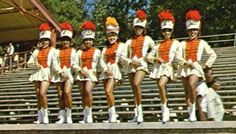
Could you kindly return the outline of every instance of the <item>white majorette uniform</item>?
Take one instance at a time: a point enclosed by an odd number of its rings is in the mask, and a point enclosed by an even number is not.
[[[59,73],[64,72],[67,76],[68,74],[69,80],[72,84],[74,81],[73,74],[72,76],[73,70],[74,68],[78,68],[78,64],[76,60],[76,50],[73,48],[65,48],[67,49],[62,49],[56,50],[54,59],[53,59],[55,63],[54,69],[55,69],[57,74],[61,74]],[[54,75],[50,81],[54,83],[61,82],[65,81],[63,77],[59,75]],[[55,65],[56,64],[58,65]]]
[[[111,71],[114,79],[119,81],[122,80],[122,70],[121,65],[123,62],[121,64],[121,60],[124,59],[125,55],[126,55],[124,49],[126,48],[124,43],[120,42],[118,43],[112,45],[114,46],[108,46],[103,48],[102,53],[102,60],[106,63],[107,69]],[[108,79],[107,75],[104,73],[101,74],[101,79]],[[105,68],[104,65],[103,68]]]
[[[56,49],[51,47],[49,47],[44,49],[38,50],[39,49],[34,50],[34,51],[31,56],[27,63],[29,66],[36,65],[36,63],[40,63],[38,64],[42,65],[42,68],[35,70],[35,72],[30,76],[29,81],[50,81],[53,75],[51,72],[52,67],[53,63],[53,57],[54,59]]]
[[[166,40],[159,43],[158,44],[155,49],[152,50],[148,55],[147,59],[152,63],[155,61],[152,59],[161,58],[167,63],[155,63],[154,68],[151,72],[150,74],[150,78],[155,79],[160,79],[160,77],[165,75],[166,76],[170,78],[172,81],[174,78],[174,71],[172,63],[174,60],[177,53],[177,50],[179,45],[179,41],[174,39],[169,39],[171,40]]]
[[[159,43],[158,44],[155,49],[154,49],[150,52],[148,56],[148,60],[152,63],[154,62],[154,59],[156,59],[160,58],[166,62],[164,63],[157,63],[155,62],[154,68],[150,74],[150,78],[155,79],[159,79],[164,75],[168,77],[172,80],[174,80],[174,71],[172,63],[174,60],[177,53],[177,49],[179,45],[179,41],[174,39],[171,39],[171,35],[173,31],[174,27],[175,20],[173,15],[172,14],[169,10],[164,10],[160,12],[159,11],[158,16],[161,22],[161,28],[162,30],[166,29],[170,29],[172,31],[169,31],[170,36],[168,40],[167,38]]]
[[[52,76],[52,75],[51,71],[53,62],[53,58],[55,55],[55,50],[57,49],[50,47],[46,47],[48,48],[38,49],[34,50],[34,51],[31,56],[27,63],[29,67],[30,66],[35,66],[36,64],[36,63],[41,65],[43,67],[39,69],[38,69],[30,76],[29,81],[50,81]],[[39,35],[39,39],[51,39],[51,29],[48,23],[42,23],[39,28],[40,32]]]
[[[141,36],[134,39],[129,39],[126,43],[126,44],[128,48],[129,56],[128,54],[128,59],[125,60],[128,62],[128,65],[132,60],[140,63],[142,65],[139,67],[135,68],[132,66],[130,66],[129,71],[131,73],[133,73],[139,70],[144,70],[142,71],[148,72],[148,66],[147,62],[146,57],[148,53],[148,49],[150,48],[153,49],[155,45],[155,43],[152,39],[152,38],[146,35],[147,36]]]
[[[113,33],[117,36],[113,36],[108,39],[108,45],[103,48],[102,53],[102,59],[105,63],[108,69],[109,70],[111,71],[113,75],[112,76],[116,81],[117,82],[121,80],[122,80],[122,71],[124,65],[123,64],[122,59],[125,59],[127,50],[125,52],[124,49],[126,49],[125,44],[121,42],[118,42],[119,26],[115,18],[111,17],[107,17],[106,22],[106,33],[109,34]],[[101,79],[108,79],[108,78],[107,74],[103,73],[101,75]]]
[[[204,79],[205,79],[204,74],[204,72],[201,65],[201,61],[204,50],[205,51],[209,57],[205,64],[206,65],[209,67],[213,67],[212,66],[215,61],[217,57],[217,56],[213,49],[209,46],[207,42],[201,39],[195,39],[193,40],[183,41],[180,43],[178,55],[183,59],[177,58],[180,59],[180,65],[181,65],[178,71],[177,76],[182,77],[187,77],[193,74],[198,75],[196,76],[201,77]],[[193,62],[194,68],[191,68],[183,64],[187,62],[191,62],[192,64]]]
[[[198,75],[196,76],[201,77],[204,79],[205,79],[203,70],[201,65],[201,61],[204,50],[205,51],[209,57],[205,64],[207,66],[211,68],[217,57],[217,56],[213,49],[209,46],[207,42],[201,39],[197,39],[197,37],[193,38],[186,41],[183,41],[180,43],[179,50],[177,58],[178,59],[181,66],[180,67],[177,73],[177,76],[180,77],[187,77],[193,74]],[[190,10],[186,15],[186,27],[188,30],[193,29],[199,29],[200,31],[200,21],[201,17],[198,11],[196,10]],[[188,66],[183,65],[186,63],[192,63],[194,67],[195,68],[191,68]]]
[[[79,71],[81,67],[88,75],[88,78],[86,78],[80,73],[76,74],[75,76],[75,80],[84,81],[90,80],[90,81],[94,82],[98,82],[97,73],[97,67],[100,61],[101,55],[101,53],[99,49],[92,47],[88,49],[78,50],[77,54],[79,67],[78,69]],[[103,65],[105,64],[103,63],[100,64]],[[103,67],[105,66],[101,66]]]
[[[54,61],[58,64],[53,68],[55,68],[57,75],[55,75],[52,78],[52,82],[54,83],[61,82],[65,81],[63,77],[59,75],[61,72],[65,73],[67,76],[68,74],[69,80],[72,84],[74,80],[73,77],[73,69],[78,68],[78,64],[76,58],[76,50],[73,48],[68,47],[66,48],[61,48],[56,51]],[[73,30],[71,25],[69,23],[65,22],[61,24],[61,30],[62,28],[61,34],[61,38],[68,38],[72,39],[73,34]]]
[[[137,35],[134,38],[127,40],[126,44],[128,48],[128,57],[127,61],[129,65],[131,62],[132,61],[138,62],[142,65],[138,67],[129,66],[129,73],[134,73],[139,70],[142,70],[148,73],[148,69],[146,57],[148,53],[149,48],[154,49],[155,43],[150,36],[144,35],[140,34],[142,35]],[[146,28],[147,20],[146,21],[147,16],[144,10],[137,10],[136,13],[136,17],[133,21],[133,27],[137,26],[142,27],[145,29]]]

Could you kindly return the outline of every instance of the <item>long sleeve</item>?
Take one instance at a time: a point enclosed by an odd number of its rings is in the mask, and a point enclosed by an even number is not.
[[[122,58],[122,62],[128,65],[131,63],[131,59],[130,61],[129,56],[131,52],[130,46],[131,44],[131,40],[130,40],[126,41],[126,43],[124,45],[123,51],[121,56]]]
[[[108,70],[107,66],[105,62],[105,54],[106,48],[103,48],[102,52],[103,53],[99,55],[101,55],[99,59],[99,64],[101,68],[102,73],[103,72],[106,72]]]
[[[53,53],[50,55],[48,56],[52,57],[51,64],[51,68],[54,73],[58,74],[62,72],[62,70],[60,66],[59,59],[59,50],[55,50],[54,53]]]
[[[77,53],[75,49],[72,49],[71,60],[71,66],[73,71],[78,72],[82,69],[80,67],[79,64],[79,58],[78,54],[79,56],[78,51]]]
[[[156,60],[157,50],[158,46],[157,46],[149,52],[147,56],[148,63],[149,62],[153,64],[154,64],[154,62],[155,58]]]
[[[217,56],[215,52],[210,46],[209,44],[208,46],[208,43],[204,41],[204,49],[205,51],[209,57],[205,64],[209,67],[213,67],[212,66],[216,60]]]
[[[186,60],[184,58],[184,44],[187,42],[182,41],[178,46],[176,53],[176,56],[175,57],[178,63],[178,64],[183,66],[184,64],[185,62],[186,64]]]
[[[34,50],[30,57],[30,58],[27,62],[27,66],[30,67],[32,67],[36,65],[37,59],[38,50],[36,50],[38,49]]]

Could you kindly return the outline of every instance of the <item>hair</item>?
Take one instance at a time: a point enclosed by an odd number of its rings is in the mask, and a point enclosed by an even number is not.
[[[213,77],[212,81],[208,82],[207,85],[209,87],[210,87],[218,81],[219,81],[218,77]]]

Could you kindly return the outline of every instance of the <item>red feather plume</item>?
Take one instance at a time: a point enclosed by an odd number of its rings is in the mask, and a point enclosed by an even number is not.
[[[189,20],[189,19],[198,21],[201,20],[201,16],[198,10],[191,10],[187,12],[185,16],[185,19],[188,20]]]
[[[143,10],[137,10],[136,13],[136,17],[140,19],[141,20],[145,20],[147,17],[146,12]]]
[[[40,25],[39,28],[40,31],[48,31],[49,30],[50,32],[51,28],[50,25],[48,23],[44,23]]]
[[[66,30],[73,31],[72,25],[71,24],[67,22],[63,22],[61,25],[61,30]]]
[[[85,21],[81,26],[81,30],[90,30],[95,31],[96,30],[96,26],[94,25],[95,24],[90,21]]]
[[[170,21],[175,22],[175,19],[170,10],[163,10],[159,12],[158,15],[158,16],[161,21],[168,20],[172,20]]]

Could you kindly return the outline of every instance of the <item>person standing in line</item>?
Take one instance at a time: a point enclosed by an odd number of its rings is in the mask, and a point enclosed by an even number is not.
[[[59,120],[55,123],[60,124],[66,123],[71,124],[73,123],[72,118],[71,110],[72,108],[72,94],[71,96],[72,85],[74,81],[73,76],[73,69],[77,68],[76,54],[76,50],[72,48],[71,47],[72,42],[73,30],[72,25],[67,22],[63,22],[61,25],[60,41],[61,41],[60,47],[56,52],[56,54],[54,58],[54,62],[56,62],[54,67],[57,71],[56,76],[55,74],[51,81],[52,82],[57,84],[59,100],[59,105],[60,109],[59,114]]]
[[[119,41],[119,36],[118,38],[119,32],[119,25],[114,17],[107,17],[106,20],[106,27],[107,43],[106,41],[107,46],[104,47],[102,51],[102,58],[101,60],[105,61],[107,68],[108,66],[108,71],[102,74],[101,75],[101,79],[103,79],[103,83],[107,99],[107,102],[109,109],[108,108],[109,116],[108,122],[114,123],[112,122],[117,122],[117,115],[115,109],[115,98],[113,92],[114,89],[116,84],[121,83],[123,77],[122,76],[122,67],[121,69],[122,62],[121,60],[127,55],[122,53],[127,52],[122,50],[126,49],[125,48],[125,44]]]
[[[205,80],[204,72],[203,69],[208,67],[211,68],[217,57],[217,56],[213,49],[209,46],[207,42],[203,40],[198,38],[200,32],[201,26],[201,16],[198,10],[191,10],[187,12],[185,16],[186,20],[186,26],[187,32],[189,36],[189,39],[180,43],[179,50],[178,54],[179,54],[178,58],[180,66],[178,70],[178,76],[181,77],[182,82],[185,90],[186,100],[187,105],[189,114],[189,121],[194,122],[192,121],[196,121],[196,112],[195,114],[196,108],[195,104],[196,100],[196,88],[197,82],[204,80]],[[209,57],[205,64],[202,64],[202,58],[203,52],[207,52],[206,53]]]
[[[92,108],[93,100],[92,91],[95,85],[98,81],[97,74],[97,67],[100,62],[101,54],[100,50],[94,47],[95,45],[94,43],[96,26],[90,21],[86,21],[81,25],[83,43],[85,47],[77,52],[77,59],[79,67],[76,70],[75,80],[78,82],[81,91],[83,111],[84,118],[83,119],[80,123],[93,123],[92,112]],[[105,65],[104,62],[103,65]]]
[[[132,38],[132,39],[127,40],[126,45],[128,52],[128,53],[126,61],[129,66],[129,73],[128,75],[134,95],[134,106],[135,104],[134,112],[135,114],[133,119],[128,121],[129,122],[139,122],[137,123],[143,122],[142,101],[142,96],[141,83],[148,72],[148,67],[146,58],[149,48],[153,49],[155,44],[151,37],[147,35],[146,34],[146,29],[147,19],[146,21],[147,16],[144,10],[137,10],[136,13],[136,17],[133,21],[133,28],[134,34]]]
[[[173,62],[175,58],[179,44],[179,41],[176,40],[171,38],[173,31],[174,27],[175,19],[170,10],[163,10],[157,14],[161,22],[161,32],[164,38],[164,40],[159,43],[158,44],[155,49],[149,53],[147,58],[150,62],[155,64],[154,68],[150,74],[150,78],[155,79],[158,87],[159,89],[159,93],[161,100],[162,120],[163,123],[169,121],[169,109],[167,106],[168,99],[167,98],[166,84],[167,84],[169,80],[174,80],[174,73]]]
[[[51,28],[48,23],[44,23],[40,25],[39,30],[40,30],[39,37],[40,46],[38,49],[34,50],[30,58],[27,63],[28,67],[32,66],[36,67],[36,71],[30,76],[29,81],[33,82],[35,87],[37,99],[38,107],[38,111],[37,116],[38,114],[38,120],[33,123],[39,124],[42,123],[47,124],[49,123],[48,114],[48,108],[47,91],[49,87],[51,78],[52,76],[51,69],[53,65],[53,58],[55,55],[55,48],[51,47],[50,48],[51,34]]]

